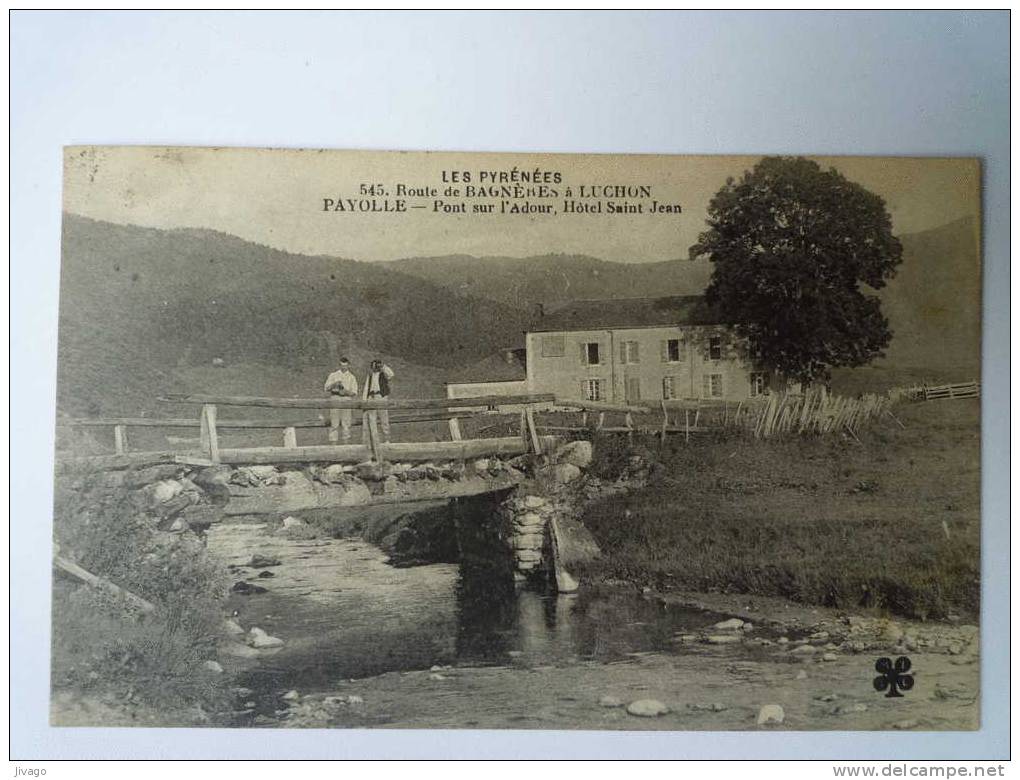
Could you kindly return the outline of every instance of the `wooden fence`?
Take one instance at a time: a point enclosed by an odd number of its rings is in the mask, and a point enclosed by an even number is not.
[[[944,399],[980,398],[980,384],[977,380],[972,382],[938,385],[924,384],[892,391],[890,397],[904,398],[908,400],[921,401]]]

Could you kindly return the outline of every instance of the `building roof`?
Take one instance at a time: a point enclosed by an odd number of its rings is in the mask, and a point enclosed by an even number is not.
[[[535,319],[528,331],[536,332],[592,330],[613,328],[654,327],[677,325],[704,325],[723,324],[722,319],[712,311],[702,296],[671,296],[658,298],[634,298],[572,301]]]
[[[526,358],[524,349],[512,349],[508,348],[453,372],[447,380],[446,384],[516,381],[526,380]]]

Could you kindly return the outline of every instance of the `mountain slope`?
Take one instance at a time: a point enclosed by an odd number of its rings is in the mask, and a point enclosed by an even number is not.
[[[357,350],[387,354],[417,365],[449,367],[467,364],[519,339],[527,317],[519,310],[491,301],[468,297],[380,265],[336,258],[295,255],[208,230],[162,230],[116,225],[65,214],[63,238],[59,340],[58,403],[69,411],[122,410],[140,405],[142,398],[177,389],[174,370],[221,359],[230,364],[263,364],[274,367],[331,367],[340,353]]]

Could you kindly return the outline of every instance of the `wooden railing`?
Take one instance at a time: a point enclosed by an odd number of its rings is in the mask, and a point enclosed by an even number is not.
[[[534,419],[534,407],[556,401],[552,393],[513,396],[489,396],[453,399],[406,399],[276,398],[255,396],[171,395],[160,397],[161,401],[200,406],[198,418],[168,418],[132,417],[72,420],[73,428],[113,428],[114,455],[89,456],[88,461],[113,467],[151,461],[168,460],[197,464],[237,463],[260,464],[292,462],[330,462],[459,460],[496,455],[511,456],[528,452],[541,453],[555,444],[555,437],[539,436]],[[298,430],[330,427],[330,422],[323,419],[281,420],[219,419],[219,410],[222,406],[285,409],[350,409],[363,413],[351,425],[363,428],[363,444],[300,445],[298,441]],[[183,452],[133,452],[129,449],[128,430],[134,427],[173,429],[199,429],[199,449]],[[450,440],[430,442],[382,442],[372,414],[379,410],[392,410],[398,412],[390,420],[390,426],[435,421],[447,421]],[[468,439],[462,439],[460,421],[477,416],[497,407],[504,409],[509,406],[520,406],[520,436]],[[282,430],[282,446],[256,447],[222,447],[219,436],[224,430]]]
[[[560,434],[590,430],[606,433],[655,433],[665,439],[668,433],[682,433],[685,438],[702,431],[702,412],[708,410],[738,417],[749,412],[755,401],[741,402],[673,400],[627,403],[566,399],[550,394],[495,395],[465,398],[393,399],[355,399],[334,397],[298,398],[196,394],[164,395],[159,401],[200,407],[197,417],[119,417],[71,420],[70,426],[77,429],[113,428],[114,454],[87,456],[84,461],[115,467],[168,460],[196,464],[236,463],[263,464],[294,462],[360,462],[368,460],[456,460],[487,456],[546,452]],[[352,427],[361,428],[363,443],[302,444],[298,439],[301,431],[332,428],[327,417],[283,419],[223,419],[219,412],[224,406],[257,409],[310,410],[346,409],[362,413],[352,418]],[[449,433],[448,441],[381,441],[371,413],[380,410],[391,410],[390,426],[446,421]],[[131,450],[128,431],[133,428],[198,430],[197,447],[177,448],[158,452]],[[507,428],[506,412],[519,407],[519,435],[464,439],[460,423],[482,416],[500,416],[501,422],[487,428]],[[230,432],[275,430],[282,432],[281,446],[223,447],[221,434]],[[538,411],[550,408],[580,412],[580,425],[536,420]],[[607,423],[607,415],[614,415],[614,421]]]

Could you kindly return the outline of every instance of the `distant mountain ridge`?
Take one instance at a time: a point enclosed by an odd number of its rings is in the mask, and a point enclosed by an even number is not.
[[[556,304],[572,300],[700,294],[708,284],[712,269],[710,263],[703,261],[676,260],[642,263],[621,263],[602,260],[585,255],[550,254],[526,257],[452,255],[446,256],[409,258],[383,263],[386,267],[415,276],[463,294],[468,294],[532,311],[537,303]]]

